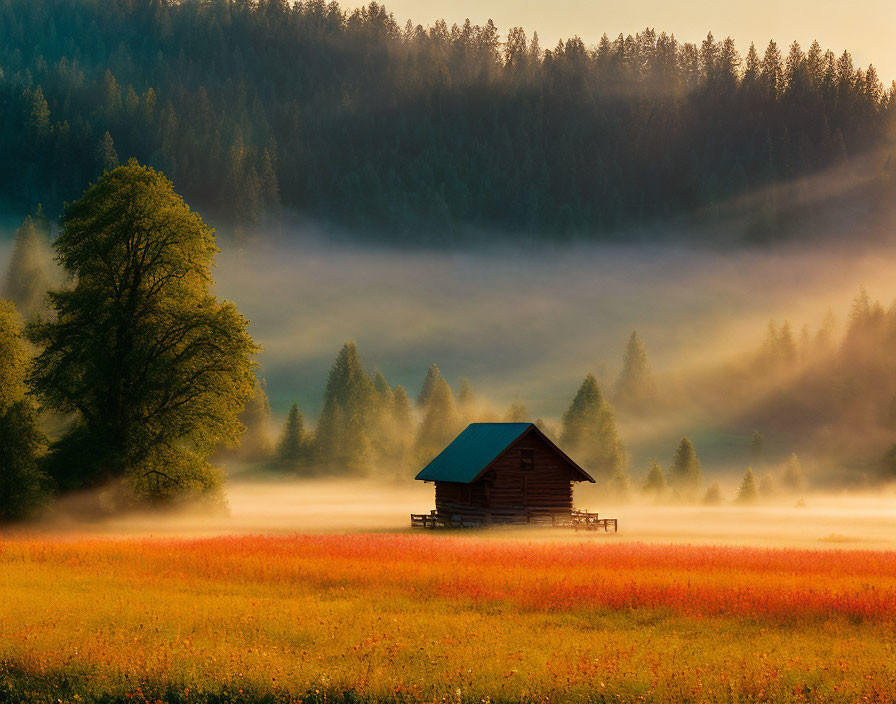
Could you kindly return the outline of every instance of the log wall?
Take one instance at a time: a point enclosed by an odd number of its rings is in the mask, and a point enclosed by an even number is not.
[[[436,513],[490,520],[515,522],[525,520],[537,511],[568,512],[572,511],[572,481],[581,478],[537,435],[530,432],[495,462],[484,477],[472,484],[436,482]]]

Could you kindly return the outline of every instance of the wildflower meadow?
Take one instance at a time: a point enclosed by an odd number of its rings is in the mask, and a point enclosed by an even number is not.
[[[365,701],[414,702],[548,701],[697,702],[798,701],[892,701],[896,694],[896,552],[531,541],[450,535],[347,534],[196,539],[71,539],[17,538],[0,543],[0,702],[171,701],[194,702]]]

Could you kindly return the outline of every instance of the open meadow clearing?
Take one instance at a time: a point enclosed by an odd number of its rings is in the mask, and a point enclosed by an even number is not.
[[[17,536],[0,544],[0,625],[0,701],[290,701],[294,700],[467,701],[892,701],[896,694],[896,551],[668,545],[596,539],[573,542],[532,541],[520,530],[513,539],[493,540],[486,534],[348,534],[223,537],[197,539]]]

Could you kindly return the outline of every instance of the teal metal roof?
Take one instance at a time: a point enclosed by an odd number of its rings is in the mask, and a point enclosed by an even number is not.
[[[463,431],[435,458],[417,474],[416,480],[470,483],[495,459],[534,424],[528,423],[472,423]]]

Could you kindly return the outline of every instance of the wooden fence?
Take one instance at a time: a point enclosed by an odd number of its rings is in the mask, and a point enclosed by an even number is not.
[[[433,510],[428,514],[411,514],[411,527],[428,529],[443,528],[474,528],[489,525],[532,525],[562,527],[571,527],[577,530],[597,530],[602,529],[607,533],[612,526],[613,532],[618,532],[618,519],[599,519],[598,514],[585,511],[572,511],[549,508],[524,508],[485,512],[470,511],[470,507],[458,507],[458,512],[442,513]]]
[[[614,532],[618,532],[618,519],[603,519],[599,518],[598,513],[591,513],[587,511],[573,511],[571,514],[572,525],[576,531],[581,529],[588,530],[598,530],[602,529],[607,533],[611,526]]]

